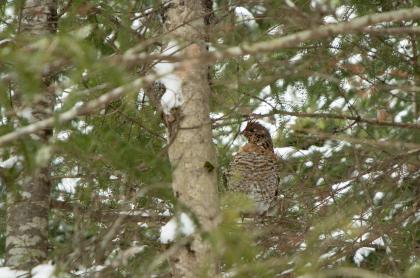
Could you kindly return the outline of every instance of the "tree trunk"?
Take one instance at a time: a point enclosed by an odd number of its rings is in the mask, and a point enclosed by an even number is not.
[[[28,167],[24,166],[19,177],[15,182],[13,191],[10,187],[7,196],[7,216],[6,239],[6,265],[13,268],[27,270],[47,259],[48,239],[48,218],[50,199],[50,171],[48,162],[42,166]],[[55,0],[27,0],[22,8],[20,31],[29,37],[47,34],[55,30],[56,22],[56,4]],[[44,119],[51,116],[54,103],[54,96],[52,91],[49,87],[50,83],[48,76],[41,76],[45,86],[45,92],[42,97],[31,104],[32,116],[32,122]],[[52,133],[52,130],[44,130],[36,134],[43,145],[47,143]],[[20,104],[18,109],[23,109],[24,104]]]
[[[207,9],[203,1],[189,0],[176,0],[168,11],[168,28],[175,39],[182,42],[192,42],[189,46],[183,49],[181,55],[188,57],[181,64],[177,72],[178,77],[182,79],[182,93],[183,103],[172,116],[178,118],[167,127],[172,132],[169,150],[169,157],[173,170],[172,185],[174,192],[180,203],[191,211],[198,221],[202,232],[210,232],[217,226],[219,210],[219,202],[217,188],[217,175],[213,167],[217,162],[215,149],[212,142],[212,130],[209,115],[210,110],[209,105],[210,90],[208,82],[208,64],[192,58],[202,56],[207,51],[205,46]],[[199,235],[195,235],[193,241],[178,252],[173,265],[173,273],[175,277],[215,277],[217,273],[217,264],[210,247]]]

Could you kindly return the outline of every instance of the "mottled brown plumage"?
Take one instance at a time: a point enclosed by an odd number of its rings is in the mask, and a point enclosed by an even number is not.
[[[254,200],[256,204],[256,213],[261,215],[267,212],[274,204],[276,198],[278,187],[278,158],[274,153],[272,140],[269,131],[259,123],[254,121],[250,121],[242,133],[247,138],[248,143],[240,149],[233,159],[229,166],[229,170],[227,174],[229,190],[244,193]]]

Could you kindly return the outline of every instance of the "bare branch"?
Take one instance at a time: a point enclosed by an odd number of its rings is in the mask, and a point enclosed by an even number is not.
[[[112,222],[116,221],[119,217],[123,216],[125,218],[122,220],[127,220],[130,222],[147,222],[150,226],[159,225],[167,221],[171,217],[160,214],[154,214],[147,210],[142,211],[138,210],[133,211],[129,210],[123,211],[114,209],[110,209],[104,206],[103,208],[102,206],[97,209],[87,208],[79,208],[81,214],[87,214],[91,217],[96,221],[103,222]],[[74,204],[70,202],[63,201],[51,200],[50,205],[51,209],[55,209],[68,212],[73,212],[75,208]]]
[[[399,149],[404,149],[408,150],[408,154],[416,153],[420,147],[420,145],[415,143],[396,141],[386,141],[366,139],[366,138],[362,139],[354,138],[349,136],[339,135],[332,134],[323,132],[313,129],[294,129],[295,131],[303,134],[307,134],[313,136],[323,139],[330,139],[340,141],[344,141],[348,142],[352,144],[359,144],[368,145],[376,147],[389,148],[396,149],[401,150]]]
[[[296,112],[291,112],[277,109],[267,114],[254,114],[253,116],[257,118],[261,118],[273,115],[286,115],[299,117],[314,118],[322,118],[327,119],[325,118],[335,119],[350,120],[359,123],[365,123],[373,125],[388,127],[392,127],[410,129],[420,129],[420,124],[406,123],[401,123],[386,121],[380,121],[376,119],[372,119],[362,118],[361,117],[342,114],[326,113],[318,113]],[[249,117],[249,115],[242,115],[245,117]]]
[[[384,28],[365,28],[364,31],[365,32],[376,35],[399,35],[416,34],[420,34],[420,27],[415,26],[412,26],[408,27],[404,27]]]
[[[351,277],[372,278],[392,278],[392,276],[389,276],[385,274],[380,274],[366,270],[358,268],[350,267],[342,267],[338,268],[324,271],[316,274],[306,274],[301,277],[304,278],[323,277],[327,278],[328,277],[338,277],[336,276],[345,277]]]

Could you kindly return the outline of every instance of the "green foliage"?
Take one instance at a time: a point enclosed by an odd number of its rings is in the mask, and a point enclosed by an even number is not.
[[[218,155],[218,166],[208,162],[203,166],[209,172],[218,171],[222,205],[219,227],[212,233],[203,235],[219,256],[222,270],[229,277],[274,277],[282,272],[285,276],[320,275],[326,270],[352,267],[395,276],[412,278],[420,276],[418,246],[420,242],[419,221],[420,177],[419,168],[420,128],[404,128],[402,124],[418,124],[419,95],[418,34],[405,32],[395,34],[373,33],[366,31],[304,42],[297,47],[219,60],[211,69],[211,117],[213,121],[213,137]],[[128,92],[121,98],[64,124],[56,122],[52,138],[46,143],[28,135],[1,149],[0,223],[6,223],[6,191],[18,193],[20,188],[14,183],[20,175],[30,175],[40,167],[37,154],[46,149],[51,151],[52,201],[49,227],[50,257],[62,273],[84,269],[92,275],[98,265],[104,266],[104,277],[164,276],[169,273],[168,255],[190,239],[179,236],[180,242],[163,244],[159,241],[160,229],[174,214],[177,203],[170,186],[172,168],[167,158],[168,137],[158,108],[143,90]],[[56,33],[36,38],[19,33],[18,12],[22,1],[0,1],[0,40],[10,39],[12,43],[0,44],[0,135],[7,134],[34,121],[25,115],[24,108],[32,108],[48,89],[53,90],[57,99],[53,117],[150,73],[156,60],[148,57],[159,54],[168,38],[162,31],[164,10],[158,1],[78,1],[59,1],[60,16]],[[353,17],[418,6],[418,1],[309,1],[257,1],[219,1],[214,1],[216,21],[209,29],[208,43],[217,50],[246,43],[250,44],[273,39],[333,21],[347,21]],[[273,217],[252,217],[253,202],[245,195],[229,192],[223,176],[233,155],[246,140],[239,134],[241,126],[253,114],[270,129],[276,149],[281,159],[281,186],[279,190],[278,209]],[[252,27],[235,15],[234,7],[246,7],[256,18]],[[404,21],[375,26],[389,28],[418,27],[418,21]],[[5,224],[0,226],[0,258],[4,258]],[[120,223],[105,248],[100,246],[115,223]],[[19,156],[20,162],[5,168],[3,161]],[[128,59],[137,53],[147,54],[144,59]],[[369,254],[361,255],[361,248],[373,248]],[[47,89],[46,74],[53,85]],[[346,115],[359,120],[345,120]]]

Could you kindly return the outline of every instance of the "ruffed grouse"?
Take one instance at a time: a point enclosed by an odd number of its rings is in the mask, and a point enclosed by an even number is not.
[[[274,153],[272,140],[269,131],[259,123],[254,121],[250,121],[242,133],[247,139],[248,143],[240,149],[231,162],[227,173],[228,185],[228,189],[232,191],[241,192],[247,194],[256,204],[256,212],[259,216],[265,214],[269,209],[273,207],[277,194],[279,181],[278,170],[278,158]]]

